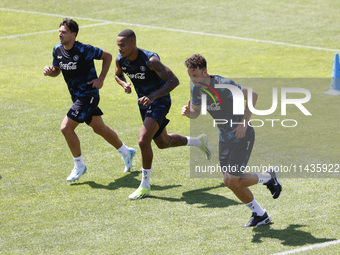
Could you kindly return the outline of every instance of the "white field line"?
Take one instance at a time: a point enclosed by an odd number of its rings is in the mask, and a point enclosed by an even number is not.
[[[333,245],[340,244],[340,240],[333,240],[335,241],[323,242],[325,243],[316,244],[308,246],[295,249],[282,252],[274,254],[271,255],[285,255],[297,253],[309,250],[320,248],[327,247]]]
[[[138,24],[112,21],[96,19],[79,17],[68,17],[77,20],[84,20],[96,22],[100,22],[100,25],[112,24],[116,24],[121,25],[148,28],[166,31],[176,32],[206,36],[218,37],[237,40],[249,41],[269,44],[293,47],[303,48],[316,50],[329,51],[333,52],[340,51],[339,49],[332,49],[320,47],[311,46],[280,42],[272,41],[268,40],[264,40],[242,37],[234,36],[208,33],[193,31],[178,29],[169,28]],[[40,12],[20,10],[4,8],[0,8],[0,11],[7,11],[23,13],[41,15],[53,17],[58,17],[65,18],[65,15],[45,13]],[[15,38],[15,35],[9,37],[0,37],[2,39]],[[44,32],[36,32],[39,33],[44,33],[52,31],[46,31]],[[16,35],[19,37],[24,35]],[[32,34],[25,34],[30,36]]]

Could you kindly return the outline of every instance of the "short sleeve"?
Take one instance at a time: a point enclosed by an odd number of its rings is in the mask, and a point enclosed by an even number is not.
[[[59,46],[60,45],[56,45],[53,49],[53,54],[52,52],[53,58],[53,60],[52,65],[56,67],[59,67],[59,61],[57,60],[56,53],[57,49]]]
[[[97,60],[101,59],[103,52],[103,50],[99,48],[95,47],[91,45],[87,45],[85,46],[86,52],[85,60],[86,58],[86,60],[90,60],[97,59]]]

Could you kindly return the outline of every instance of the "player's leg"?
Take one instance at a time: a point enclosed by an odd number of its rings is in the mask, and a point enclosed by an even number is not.
[[[276,169],[272,167],[266,172],[260,173],[249,173],[243,174],[236,185],[241,188],[250,186],[256,184],[261,183],[265,185],[270,191],[274,199],[278,198],[282,190],[282,186],[279,179],[279,172],[274,170]],[[231,152],[229,164],[239,166],[245,168],[248,162],[254,143],[255,138],[255,134],[253,128],[248,127],[246,135],[247,136],[238,143],[236,143]]]
[[[257,225],[268,224],[271,220],[264,209],[259,205],[250,189],[248,187],[258,183],[259,179],[256,174],[248,173],[242,173],[247,164],[253,147],[255,136],[254,130],[252,128],[248,128],[245,137],[239,141],[229,146],[224,147],[224,143],[220,143],[220,154],[221,166],[224,165],[228,167],[229,172],[224,173],[224,183],[228,188],[232,190],[235,195],[252,211],[252,216],[249,222],[244,225],[244,227],[257,226]]]
[[[84,162],[83,161],[81,153],[80,142],[78,137],[75,132],[76,127],[80,124],[79,123],[71,119],[67,116],[66,115],[64,119],[62,122],[61,127],[60,129],[66,140],[74,159],[74,167],[70,174],[67,178],[66,180],[69,181],[73,181],[78,180],[80,176],[86,172],[86,166]]]
[[[159,124],[160,126],[159,130],[158,130],[153,139],[158,148],[162,149],[171,148],[169,147],[188,146],[194,146],[200,148],[205,154],[208,160],[211,158],[211,152],[208,144],[208,140],[207,135],[203,134],[197,137],[193,137],[183,136],[175,133],[169,134],[167,133],[166,126],[169,122],[169,120],[165,118],[165,115],[163,121]]]
[[[100,98],[91,98],[80,98],[75,101],[65,117],[61,125],[61,131],[65,138],[74,157],[77,157],[81,155],[80,142],[75,132],[76,127],[81,123],[85,122],[86,118],[88,118],[89,114],[96,108]]]
[[[146,117],[140,130],[138,141],[139,146],[141,151],[142,161],[142,167],[145,169],[151,169],[152,166],[153,154],[151,143],[154,136],[158,130],[159,128],[158,122],[154,119],[150,117]]]
[[[209,147],[208,140],[208,139],[207,135],[203,134],[202,134],[197,137],[187,137],[187,146],[193,146],[197,147],[205,154],[207,159],[210,160],[211,156],[211,151]]]
[[[203,134],[197,137],[190,137],[184,136],[177,134],[174,133],[170,134],[167,133],[166,128],[164,128],[160,135],[155,138],[154,137],[154,141],[158,147],[158,148],[162,149],[171,148],[169,147],[188,146],[194,146],[199,148],[203,151],[207,158],[208,159],[212,158],[211,157],[211,152],[208,144],[208,140],[207,135]]]
[[[219,158],[221,166],[225,170],[224,177],[224,183],[228,188],[232,190],[237,197],[244,203],[249,203],[254,199],[253,195],[248,187],[258,183],[258,178],[255,174],[247,173],[242,173],[246,166],[250,157],[254,142],[255,138],[254,132],[252,128],[248,128],[245,137],[237,142],[232,142],[228,143],[220,141],[219,146]]]
[[[93,116],[91,121],[89,124],[89,125],[93,130],[95,133],[101,136],[109,143],[117,149],[119,149],[122,145],[122,143],[115,131],[111,128],[106,125],[103,120],[101,116]]]
[[[159,128],[158,122],[154,119],[150,117],[145,117],[143,124],[140,130],[138,142],[140,147],[142,159],[142,180],[139,186],[136,191],[129,195],[129,199],[141,199],[149,195],[151,190],[150,184],[151,166],[152,168],[153,153],[151,143],[153,138],[157,132]]]
[[[74,158],[75,157],[79,157],[81,154],[80,142],[78,137],[75,132],[76,127],[80,124],[79,123],[71,119],[67,116],[66,115],[61,124],[61,128],[60,129],[66,140],[71,152]]]
[[[251,191],[248,187],[257,183],[258,183],[258,179],[256,175],[249,174],[243,174],[239,176],[228,173],[224,173],[224,183],[252,212],[251,220],[242,227],[251,227],[270,223],[271,219],[268,215],[265,209],[263,209],[254,197],[253,193]]]
[[[150,105],[146,108],[140,106],[140,111],[143,122],[143,124],[140,130],[138,142],[141,150],[142,156],[142,164],[144,169],[151,169],[152,164],[153,154],[151,144],[152,140],[158,137],[169,122],[166,116],[169,111],[171,104],[169,103],[156,103]]]
[[[91,119],[88,124],[93,130],[95,133],[101,136],[109,143],[116,148],[121,155],[123,160],[125,164],[125,167],[124,172],[129,172],[132,167],[132,161],[135,154],[136,153],[134,149],[132,148],[127,147],[124,143],[122,143],[117,134],[114,130],[106,125],[103,120],[101,116],[102,115],[94,115]]]
[[[155,136],[154,141],[158,148],[163,149],[172,147],[183,146],[187,145],[187,137],[179,135],[180,134],[168,134],[166,128],[164,128],[160,134],[156,137]]]
[[[249,174],[243,174],[239,176],[230,174],[231,173],[224,173],[224,183],[229,189],[233,191],[233,192],[242,202],[246,204],[251,202],[254,198],[253,194],[252,193],[248,187],[250,186],[258,183],[258,179],[257,179],[256,175],[252,176],[245,176]]]
[[[88,104],[84,101],[80,100],[76,100],[73,104],[67,115],[64,119],[61,125],[61,131],[65,138],[73,156],[74,162],[74,167],[69,176],[67,177],[66,181],[74,181],[79,179],[81,175],[85,173],[87,169],[85,164],[83,161],[81,153],[80,142],[78,137],[75,132],[76,127],[81,123],[84,122],[83,118],[84,114],[82,114],[83,110],[87,108],[86,105]]]

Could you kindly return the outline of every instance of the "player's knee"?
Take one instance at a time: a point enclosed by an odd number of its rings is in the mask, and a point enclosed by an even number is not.
[[[101,127],[97,127],[96,126],[92,127],[94,133],[95,133],[99,135],[103,135],[105,131],[105,128]]]
[[[142,148],[146,147],[151,145],[151,141],[150,141],[143,136],[140,136],[138,140],[139,147]]]
[[[65,126],[61,125],[60,130],[64,135],[65,130]]]
[[[224,185],[230,189],[232,185],[231,184],[229,180],[230,179],[224,178]]]
[[[74,131],[77,126],[77,125],[72,123],[72,122],[67,119],[63,119],[65,120],[61,123],[60,130],[65,137],[66,135],[74,133]]]
[[[231,190],[236,190],[240,188],[240,185],[239,178],[224,178],[224,185],[230,189]]]
[[[65,135],[71,130],[67,127],[68,126],[62,123],[60,129],[60,130],[64,136]]]

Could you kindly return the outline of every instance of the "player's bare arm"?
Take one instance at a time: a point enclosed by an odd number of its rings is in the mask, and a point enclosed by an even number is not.
[[[166,82],[163,86],[163,87],[149,95],[141,98],[139,100],[142,105],[146,106],[152,103],[155,99],[163,96],[171,92],[175,87],[179,85],[179,81],[175,74],[167,67],[161,63],[161,61],[156,57],[152,56],[149,61],[148,63],[148,67],[152,70],[156,72],[159,77]]]
[[[125,93],[130,94],[131,92],[131,83],[127,83],[123,72],[118,62],[118,58],[116,58],[115,76],[115,79],[118,84],[124,88],[125,92]]]
[[[242,138],[245,136],[248,124],[249,121],[252,113],[251,112],[248,107],[248,90],[246,87],[242,87],[242,91],[246,102],[246,106],[244,116],[241,122],[243,122],[237,126],[232,132],[234,132],[236,138]],[[255,106],[257,101],[258,95],[257,93],[253,91],[252,93],[252,97],[253,105]],[[244,123],[246,124],[243,124]]]
[[[60,69],[59,67],[51,66],[45,66],[43,70],[44,75],[47,76],[55,77],[59,75],[61,70]]]
[[[201,109],[201,105],[192,105],[189,100],[187,105],[183,106],[182,111],[182,115],[187,117],[191,119],[195,119],[196,118],[200,115]]]
[[[109,53],[105,51],[103,51],[103,53],[101,57],[102,62],[103,61],[102,65],[102,69],[100,74],[98,78],[88,82],[88,84],[92,84],[92,87],[95,88],[101,89],[103,86],[104,81],[107,74],[109,70],[112,60],[112,55]]]

